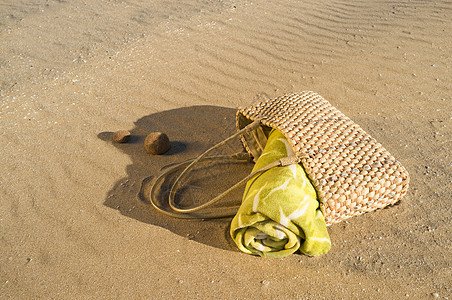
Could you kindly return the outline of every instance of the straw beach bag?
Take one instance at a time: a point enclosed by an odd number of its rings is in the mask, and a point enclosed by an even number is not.
[[[409,183],[409,175],[403,166],[380,144],[355,123],[315,92],[302,92],[296,94],[286,95],[239,110],[237,114],[237,128],[241,129],[255,120],[260,120],[261,125],[249,132],[242,135],[242,141],[247,151],[255,158],[259,156],[266,142],[266,132],[270,128],[275,128],[282,132],[289,142],[317,191],[321,207],[326,223],[330,225],[354,216],[393,204],[399,200],[406,194]]]
[[[396,203],[406,194],[409,182],[409,175],[403,166],[380,144],[360,127],[315,92],[302,92],[294,94],[286,95],[238,110],[236,118],[237,133],[203,153],[198,158],[178,165],[157,177],[151,189],[150,196],[152,205],[164,213],[177,217],[191,218],[197,217],[208,218],[191,214],[216,202],[257,174],[274,167],[300,163],[303,167],[316,190],[321,209],[327,225],[334,224],[351,217]],[[210,152],[236,137],[240,136],[248,155],[233,155],[234,159],[250,157],[256,162],[267,142],[268,135],[272,128],[279,130],[289,142],[295,155],[275,162],[253,173],[217,197],[199,206],[190,208],[181,208],[174,201],[176,190],[181,186],[181,180],[198,161],[208,158],[218,158],[219,156],[206,156]],[[175,181],[169,196],[170,211],[158,205],[155,196],[158,184],[167,175],[181,168],[185,168]],[[235,213],[217,213],[211,217],[221,217]]]

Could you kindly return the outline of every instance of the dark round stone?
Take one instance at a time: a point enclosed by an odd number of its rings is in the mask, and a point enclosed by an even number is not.
[[[145,140],[144,145],[148,153],[155,155],[158,155],[163,154],[169,150],[170,148],[170,141],[168,137],[165,133],[159,132],[152,132],[147,136]]]

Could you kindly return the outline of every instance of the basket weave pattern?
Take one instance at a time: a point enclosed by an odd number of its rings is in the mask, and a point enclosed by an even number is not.
[[[409,183],[409,175],[403,166],[380,144],[360,127],[315,92],[303,92],[294,94],[282,96],[237,111],[237,126],[239,130],[256,119],[261,119],[261,125],[277,129],[283,133],[290,143],[296,155],[301,158],[301,162],[318,193],[321,208],[327,225],[334,224],[351,217],[396,203],[406,194]],[[244,145],[248,152],[252,152],[246,139],[242,138]]]

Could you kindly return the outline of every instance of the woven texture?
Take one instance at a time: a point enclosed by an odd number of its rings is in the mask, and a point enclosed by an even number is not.
[[[283,133],[291,145],[295,153],[299,158],[318,194],[321,208],[327,225],[334,224],[351,217],[396,203],[406,194],[409,183],[409,175],[403,166],[380,144],[360,127],[315,92],[303,92],[294,94],[282,96],[237,111],[237,127],[241,129],[256,119],[260,119],[263,126],[257,131],[241,138],[248,152],[257,158],[261,151],[261,144],[265,145],[265,133],[270,128],[274,128]]]

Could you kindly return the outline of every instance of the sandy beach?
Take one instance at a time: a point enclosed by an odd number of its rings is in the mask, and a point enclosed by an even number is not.
[[[452,143],[452,3],[448,1],[395,1],[379,0],[273,1],[117,0],[0,0],[0,299],[354,299],[452,299],[452,251],[451,247]],[[160,214],[146,201],[137,197],[143,180],[158,174],[162,167],[194,157],[235,132],[236,109],[277,96],[307,90],[317,92],[363,128],[395,156],[409,172],[411,180],[407,195],[396,205],[344,221],[328,228],[333,248],[326,254],[315,258],[297,254],[280,259],[265,259],[240,252],[228,234],[231,218],[193,221],[176,219]],[[251,172],[252,164],[223,164],[195,174],[186,194],[190,202],[203,202]],[[151,131],[164,131],[172,141],[170,151],[163,155],[148,155],[142,143]],[[129,143],[112,143],[112,132],[122,129],[132,132]],[[242,147],[238,141],[222,149],[222,153],[234,153]],[[229,203],[240,203],[242,189],[228,197]]]

